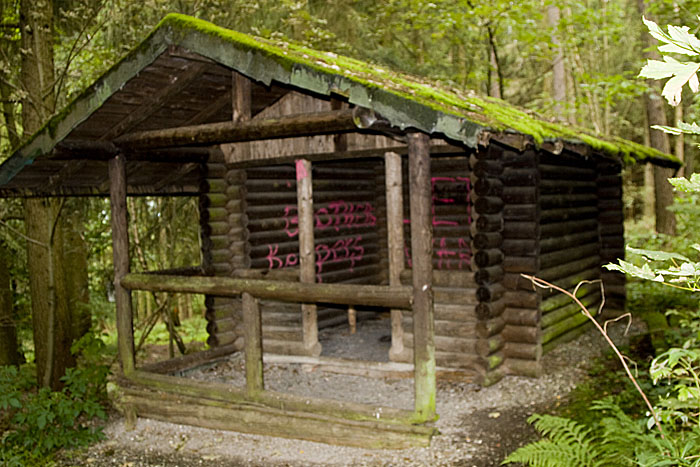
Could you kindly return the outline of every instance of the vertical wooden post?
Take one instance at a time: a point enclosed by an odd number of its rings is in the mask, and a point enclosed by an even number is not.
[[[255,396],[264,390],[263,370],[262,335],[261,315],[259,308],[258,300],[249,293],[244,292],[242,295],[242,304],[244,331],[246,387],[249,396]]]
[[[408,139],[409,170],[410,182],[410,205],[412,264],[413,310],[415,409],[416,418],[421,422],[435,419],[436,375],[434,332],[434,316],[432,278],[432,240],[433,236],[431,220],[431,186],[429,137],[422,133],[410,133]]]
[[[388,151],[385,155],[385,174],[387,217],[387,226],[389,262],[389,285],[396,286],[401,286],[400,274],[404,267],[403,183],[402,178],[402,164],[400,154]],[[401,355],[405,353],[403,340],[402,311],[398,309],[391,309],[392,342],[389,354],[390,360],[399,360]]]
[[[310,283],[315,282],[315,250],[314,229],[312,165],[310,161],[303,159],[297,159],[296,164],[298,215],[300,281]],[[317,309],[315,304],[301,304],[303,341],[305,350],[309,355],[318,356],[321,352],[321,345],[318,340]]]
[[[116,318],[118,337],[118,350],[123,373],[128,374],[135,369],[134,350],[133,321],[132,300],[131,292],[121,285],[121,280],[130,270],[127,210],[127,200],[126,162],[123,155],[118,155],[109,161],[111,217],[113,252],[115,297],[116,307]]]

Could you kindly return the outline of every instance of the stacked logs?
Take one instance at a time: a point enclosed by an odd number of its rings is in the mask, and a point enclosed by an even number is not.
[[[503,352],[509,371],[515,374],[531,376],[539,376],[541,369],[540,297],[529,281],[521,275],[538,275],[540,268],[540,220],[539,193],[540,176],[538,168],[540,154],[530,149],[522,153],[504,149],[501,159],[504,167],[501,180],[503,186],[502,197],[506,205],[503,212],[503,243],[501,248],[505,257],[503,265],[504,273],[503,283],[506,289],[504,300],[505,309],[503,313],[505,324],[502,334],[505,341]]]
[[[618,258],[624,259],[624,221],[622,197],[622,187],[621,166],[618,162],[600,158],[596,166],[597,177],[596,182],[598,198],[599,233],[601,246],[600,253],[601,266],[612,262],[616,263]],[[605,300],[605,313],[612,315],[624,310],[626,297],[625,286],[626,281],[625,275],[618,272],[601,269],[601,277],[604,286]]]
[[[242,182],[245,177],[245,172],[238,170],[229,170],[224,163],[220,152],[214,152],[206,166],[205,175],[200,188],[200,218],[202,237],[203,265],[207,275],[231,276],[235,269],[245,267],[248,261],[246,247],[244,217],[244,204]],[[241,317],[240,300],[227,297],[206,296],[205,301],[208,337],[207,343],[212,347],[234,344],[242,347],[242,332],[240,328]]]
[[[539,277],[571,291],[582,281],[599,279],[600,275],[600,256],[597,172],[595,163],[566,152],[558,155],[543,153],[540,160],[541,182],[541,225],[540,256],[541,268]],[[587,320],[575,303],[569,298],[553,291],[543,291],[541,307],[542,351],[547,352],[561,343],[575,338],[584,331]],[[576,295],[593,313],[601,301],[600,284],[583,284]]]
[[[484,384],[491,384],[500,378],[501,372],[497,371],[504,359],[504,330],[506,324],[504,313],[506,306],[506,290],[503,283],[505,272],[504,268],[503,233],[505,208],[504,191],[506,187],[502,180],[504,168],[502,157],[503,153],[502,149],[492,144],[488,149],[472,154],[470,160],[473,189],[472,195],[473,209],[473,219],[471,224],[474,279],[477,285],[476,328],[477,341],[476,352],[482,360],[485,372]]]

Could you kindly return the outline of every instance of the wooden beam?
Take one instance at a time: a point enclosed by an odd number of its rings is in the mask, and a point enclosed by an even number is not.
[[[242,292],[247,292],[259,299],[268,299],[299,303],[325,303],[361,305],[407,309],[411,308],[411,288],[406,286],[386,286],[343,284],[307,283],[300,282],[236,278],[219,276],[180,276],[137,273],[130,273],[123,278],[121,282],[124,286],[132,290],[144,290],[158,292],[173,292],[207,294],[221,296],[238,297]]]
[[[419,421],[435,420],[436,376],[435,345],[434,340],[434,314],[433,293],[432,242],[433,236],[431,220],[431,182],[429,137],[423,133],[412,133],[408,137],[409,153],[411,244],[412,260],[414,360],[415,370],[414,382],[415,386],[415,414]]]
[[[168,173],[162,178],[156,182],[153,186],[154,191],[158,192],[163,189],[167,186],[172,184],[193,170],[199,170],[200,164],[198,163],[187,163],[178,166],[175,169]]]
[[[162,88],[139,105],[138,111],[132,112],[125,118],[120,121],[101,136],[101,140],[110,140],[134,128],[146,120],[155,113],[171,98],[182,91],[200,76],[208,65],[203,63],[194,63],[190,65],[178,75],[172,76],[170,84]]]
[[[131,292],[123,285],[122,281],[129,272],[130,265],[129,256],[128,221],[126,198],[126,162],[124,156],[118,155],[109,161],[111,217],[115,287],[116,317],[118,337],[118,349],[123,373],[127,375],[133,372],[135,367],[132,300]]]
[[[316,282],[315,246],[314,231],[313,190],[312,165],[308,160],[298,159],[296,163],[297,197],[298,213],[298,227],[300,282],[305,283],[312,283]],[[317,309],[314,303],[302,303],[302,324],[304,348],[310,356],[317,356],[321,354],[321,345],[318,339]]]
[[[342,110],[303,114],[256,120],[242,123],[232,122],[223,122],[140,132],[127,134],[115,139],[114,143],[118,146],[133,149],[141,149],[190,145],[207,145],[292,137],[307,136],[345,132],[357,130],[353,116],[353,111],[349,109]]]
[[[404,268],[404,225],[402,167],[401,156],[394,152],[386,152],[385,157],[385,172],[387,219],[387,227],[389,262],[389,285],[394,286],[401,286],[401,273]],[[401,360],[405,351],[403,341],[402,312],[398,309],[391,309],[391,316],[392,342],[389,355],[392,360]]]
[[[264,390],[263,372],[262,333],[261,315],[259,307],[258,300],[249,293],[245,292],[242,295],[242,304],[244,335],[244,341],[246,388],[249,397],[254,397]]]

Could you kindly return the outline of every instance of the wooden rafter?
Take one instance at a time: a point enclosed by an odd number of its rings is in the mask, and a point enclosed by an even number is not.
[[[153,185],[153,189],[156,193],[160,191],[165,187],[177,181],[189,172],[198,168],[200,164],[194,163],[188,163],[186,164],[177,166],[177,167]]]
[[[191,65],[180,74],[173,76],[172,83],[151,96],[140,106],[137,112],[133,112],[114,126],[99,139],[103,140],[110,140],[134,128],[162,108],[165,102],[182,91],[200,76],[207,66],[207,64],[196,62]]]
[[[223,122],[132,133],[117,138],[113,141],[117,146],[134,149],[141,149],[171,147],[189,145],[197,146],[271,139],[339,133],[357,130],[352,109],[295,115],[244,122]]]

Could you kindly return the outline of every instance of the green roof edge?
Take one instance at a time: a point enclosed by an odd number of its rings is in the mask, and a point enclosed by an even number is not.
[[[545,121],[499,99],[477,96],[471,92],[445,88],[429,81],[405,75],[351,58],[290,43],[275,42],[230,30],[190,16],[173,13],[166,15],[144,40],[51,119],[3,163],[4,170],[0,172],[0,186],[6,183],[27,164],[48,151],[74,128],[94,112],[121,86],[154,60],[171,45],[178,45],[232,68],[254,79],[268,84],[273,80],[326,95],[334,93],[347,97],[351,103],[372,109],[401,129],[410,127],[429,133],[439,133],[475,148],[481,133],[513,131],[530,136],[537,145],[554,138],[573,143],[583,143],[608,156],[618,157],[625,162],[648,162],[677,168],[683,163],[675,157],[646,146],[616,137],[602,137],[587,130]]]

